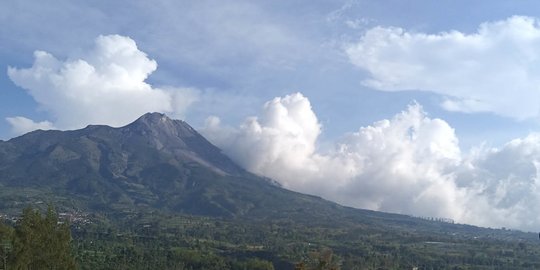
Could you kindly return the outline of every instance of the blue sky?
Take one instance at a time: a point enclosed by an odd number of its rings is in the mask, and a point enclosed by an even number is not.
[[[319,195],[348,205],[401,213],[450,217],[460,221],[492,226],[502,225],[528,229],[540,224],[540,220],[526,223],[527,210],[520,210],[540,201],[530,190],[536,179],[536,133],[539,129],[540,95],[540,27],[537,1],[286,1],[90,1],[8,1],[0,2],[0,110],[0,138],[5,140],[36,128],[75,129],[91,124],[124,125],[146,111],[160,111],[186,120],[201,131],[248,169],[275,178],[289,188]],[[382,176],[366,168],[366,163],[383,166],[388,159],[395,161],[395,174]],[[494,172],[498,161],[517,156],[515,166]],[[329,168],[347,168],[352,174],[340,175],[331,173]],[[339,181],[340,188],[330,190],[326,185],[329,178]],[[402,144],[393,136],[402,131],[407,141]],[[495,217],[502,213],[516,215],[506,221]],[[397,153],[414,153],[405,157],[400,154],[386,155],[392,146]],[[394,190],[405,190],[403,197],[390,196]],[[379,139],[382,147],[374,149],[369,147]],[[401,172],[403,165],[419,173]],[[307,176],[299,183],[291,179],[300,175]],[[368,178],[387,183],[382,188]],[[283,150],[284,146],[297,150],[293,153]],[[434,189],[446,195],[436,197]],[[491,208],[484,217],[477,214]],[[292,163],[298,167],[281,168]],[[282,174],[274,174],[277,165]]]
[[[95,1],[91,4],[75,3],[70,1],[38,2],[3,1],[0,11],[1,29],[0,62],[4,69],[0,76],[0,119],[20,115],[36,120],[52,120],[46,111],[40,110],[33,98],[9,79],[6,71],[8,66],[24,68],[33,64],[32,54],[36,50],[44,50],[62,60],[90,47],[98,35],[116,34],[131,37],[139,48],[158,63],[158,68],[146,80],[152,84],[192,87],[227,95],[245,97],[234,109],[221,106],[199,104],[184,117],[195,126],[201,126],[207,115],[220,114],[225,121],[238,122],[270,98],[298,91],[306,95],[324,124],[324,136],[332,138],[377,120],[393,115],[414,100],[420,102],[431,116],[440,117],[450,122],[456,129],[465,147],[483,141],[498,143],[533,130],[539,125],[535,119],[518,122],[488,114],[476,115],[447,112],[439,108],[440,97],[420,92],[385,93],[362,85],[361,81],[366,78],[366,72],[351,64],[342,49],[343,43],[356,41],[367,29],[377,26],[395,26],[411,31],[431,34],[454,30],[473,34],[483,22],[503,20],[514,15],[534,16],[535,1],[522,1],[518,4],[501,1],[476,1],[474,5],[467,1],[311,1],[226,1],[219,4],[205,0],[195,4],[183,1],[156,1],[149,4],[145,1],[129,1],[112,4],[108,1]],[[7,121],[1,121],[0,136],[5,139],[14,136]],[[350,22],[357,23],[351,28]]]

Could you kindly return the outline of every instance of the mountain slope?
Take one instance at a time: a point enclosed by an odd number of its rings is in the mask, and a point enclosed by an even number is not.
[[[126,127],[90,126],[76,131],[35,131],[0,144],[0,184],[7,188],[30,188],[69,198],[87,210],[140,209],[156,209],[174,212],[215,216],[266,216],[313,209],[313,213],[325,213],[339,206],[312,196],[304,195],[279,188],[266,179],[253,175],[235,164],[185,122],[171,119],[159,113],[148,113]]]
[[[113,213],[147,211],[158,211],[166,213],[191,214],[215,217],[240,217],[244,219],[282,219],[311,224],[318,223],[331,224],[335,222],[394,227],[404,226],[424,230],[468,230],[473,227],[461,227],[443,223],[435,223],[407,216],[344,207],[320,198],[283,189],[268,179],[251,174],[237,165],[185,122],[171,119],[160,113],[148,113],[127,126],[116,128],[105,126],[89,126],[83,129],[71,131],[35,131],[8,141],[0,141],[0,212],[14,206],[43,201],[90,212],[103,211]]]
[[[469,266],[461,269],[493,269],[494,264],[503,269],[536,269],[540,266],[537,234],[506,230],[485,229],[467,225],[438,222],[401,215],[344,207],[317,197],[293,192],[277,186],[267,179],[251,174],[238,166],[185,122],[170,119],[161,114],[151,113],[124,127],[92,126],[72,131],[35,131],[8,141],[0,141],[0,217],[7,211],[13,217],[24,206],[51,202],[63,211],[75,210],[93,214],[93,223],[75,227],[76,238],[86,244],[77,246],[89,269],[110,269],[109,262],[102,259],[124,257],[128,242],[138,246],[138,251],[150,252],[149,247],[163,247],[163,243],[176,243],[166,252],[148,253],[144,260],[169,261],[170,257],[182,250],[192,255],[195,249],[202,254],[212,253],[236,259],[251,256],[272,260],[281,269],[293,269],[293,265],[311,251],[331,247],[343,260],[345,269],[410,269],[419,264],[421,269],[459,269],[454,267]],[[103,248],[117,247],[108,251],[109,256],[102,256]],[[131,261],[134,256],[130,255],[120,262]],[[102,268],[92,266],[92,261],[97,262]],[[131,269],[140,264],[132,261]]]

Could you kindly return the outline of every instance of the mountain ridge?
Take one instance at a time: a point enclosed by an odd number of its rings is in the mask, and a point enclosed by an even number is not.
[[[171,119],[161,113],[147,113],[128,125],[115,128],[103,125],[91,125],[79,130],[65,131],[52,130],[31,132],[0,144],[0,182],[4,187],[21,188],[35,188],[49,191],[79,201],[89,209],[108,209],[145,208],[184,213],[233,217],[258,212],[263,216],[265,212],[294,211],[299,208],[307,209],[318,204],[336,208],[337,204],[324,201],[317,197],[298,193],[280,188],[270,179],[254,175],[241,168],[184,121]]]
[[[124,211],[161,211],[174,214],[189,214],[215,217],[269,219],[292,218],[312,222],[340,219],[369,224],[383,220],[389,224],[426,224],[430,222],[408,216],[346,207],[313,195],[302,194],[282,188],[270,179],[252,174],[237,165],[187,123],[180,120],[174,120],[161,113],[147,113],[128,125],[121,127],[111,127],[104,125],[90,125],[82,129],[69,131],[47,130],[38,130],[0,143],[0,185],[6,192],[0,194],[5,202],[0,204],[0,210],[25,202],[46,201],[86,211],[111,211],[115,213]]]

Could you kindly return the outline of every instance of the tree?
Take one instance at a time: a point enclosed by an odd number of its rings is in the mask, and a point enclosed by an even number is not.
[[[274,270],[273,264],[269,261],[263,260],[256,258],[250,258],[245,261],[241,262],[234,263],[232,269],[240,269],[245,270],[243,269],[256,270]]]
[[[8,267],[8,258],[9,258],[11,254],[12,246],[13,228],[4,224],[4,223],[0,222],[0,256],[1,264],[0,264],[3,270],[7,269]]]
[[[323,251],[317,252],[312,252],[308,259],[295,265],[295,270],[339,270],[340,268],[339,263],[336,258],[333,254],[332,250],[328,249],[324,249]]]
[[[51,206],[44,217],[36,210],[29,208],[24,209],[22,216],[15,226],[13,241],[12,261],[13,269],[20,270],[46,269],[65,270],[76,269],[76,265],[74,257],[71,251],[71,232],[68,224],[59,221],[56,213]]]

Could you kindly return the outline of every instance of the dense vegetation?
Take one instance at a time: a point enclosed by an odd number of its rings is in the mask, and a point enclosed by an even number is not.
[[[25,208],[20,218],[13,227],[0,223],[0,255],[2,259],[2,269],[32,270],[35,269],[46,269],[65,270],[76,269],[75,259],[72,253],[70,226],[66,223],[60,222],[56,213],[50,207],[43,217],[39,211]]]
[[[164,269],[242,269],[242,263],[259,263],[261,268],[248,267],[244,269],[271,269],[270,261],[275,269],[301,269],[411,269],[415,266],[424,269],[540,269],[540,247],[532,238],[516,240],[523,235],[519,232],[481,229],[467,226],[448,230],[451,224],[428,222],[419,226],[379,224],[352,223],[328,219],[323,222],[317,221],[310,223],[296,222],[292,219],[250,221],[188,216],[162,216],[154,214],[125,219],[125,223],[103,227],[97,226],[75,232],[79,247],[78,252],[87,255],[80,258],[81,264],[90,267],[82,269],[99,269],[100,265],[109,265],[120,262],[132,269],[147,269],[144,265],[158,265]],[[425,229],[426,224],[433,228]]]
[[[0,255],[7,259],[8,269],[74,269],[73,257],[80,269],[338,269],[436,269],[540,269],[540,247],[533,235],[515,231],[486,229],[469,226],[414,219],[393,222],[388,219],[370,219],[365,221],[335,220],[329,217],[310,222],[296,221],[294,217],[275,219],[239,219],[165,214],[157,212],[147,213],[127,213],[117,216],[110,216],[106,214],[88,216],[91,222],[72,224],[71,231],[73,239],[69,250],[69,231],[64,223],[56,223],[57,216],[49,210],[43,217],[37,211],[25,210],[19,221],[9,226],[0,226],[0,234],[2,247]],[[21,243],[28,243],[27,247],[21,249]]]

